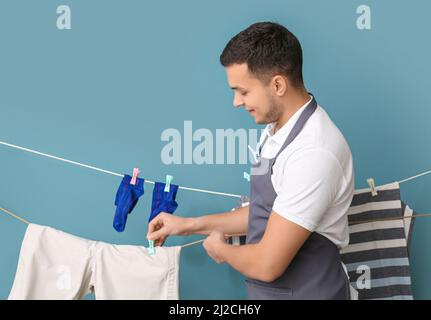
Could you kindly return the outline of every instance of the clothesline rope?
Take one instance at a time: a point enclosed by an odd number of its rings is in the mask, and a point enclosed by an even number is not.
[[[420,177],[431,173],[431,170],[424,172],[408,178],[402,180],[398,182],[400,184],[404,182],[406,182]]]
[[[13,217],[27,224],[29,224],[31,223],[18,215],[11,212],[1,207],[0,206],[0,210]],[[205,239],[206,238],[202,239],[181,245],[182,248],[190,246],[204,241]],[[233,235],[228,235],[229,237],[238,236],[245,236],[245,234],[231,234]]]
[[[30,224],[30,222],[19,216],[5,209],[0,207],[0,211],[1,210],[6,213],[19,220],[27,224]]]
[[[420,217],[431,217],[431,213],[426,213],[424,214],[413,214],[409,216],[397,217],[389,217],[377,219],[369,220],[356,221],[350,224],[351,225],[380,221],[386,221],[399,220],[410,219]],[[13,217],[27,224],[30,224],[30,222],[19,216],[1,207],[0,206],[0,210]],[[203,242],[206,238],[198,240],[192,242],[181,245],[182,248],[187,247]],[[240,236],[244,236],[247,234],[232,234],[230,235],[226,235],[229,237]]]
[[[62,161],[71,164],[87,168],[93,170],[119,177],[123,177],[124,175],[118,173],[93,166],[74,161],[45,153],[27,148],[1,141],[0,140],[0,144],[6,146],[27,152],[50,158],[56,160]],[[179,189],[205,193],[225,196],[232,197],[240,198],[243,196],[239,195],[233,194],[202,189],[179,186]],[[416,217],[427,217],[431,216],[431,214],[417,214],[406,217],[386,218],[370,220],[357,221],[352,224],[368,223],[368,222],[393,220],[408,219]],[[431,174],[431,170],[430,170],[399,181],[398,182],[399,184],[418,178],[425,175]],[[17,219],[27,224],[30,224],[30,222],[19,216],[5,209],[0,207],[0,210]],[[206,239],[200,239],[183,245],[180,247],[187,247],[204,241]],[[145,179],[145,182],[151,184],[155,184],[155,182],[150,180]],[[236,235],[228,235],[231,236],[243,236],[246,234],[238,234]]]
[[[44,153],[34,150],[11,144],[6,142],[0,141],[0,144],[23,151],[24,151],[42,156],[61,161],[71,164],[83,167],[101,172],[120,177],[123,177],[124,175],[118,173],[103,169],[93,166],[70,160],[52,155]],[[179,189],[205,193],[218,195],[230,197],[241,198],[241,195],[233,194],[229,193],[219,192],[209,190],[194,188],[179,186]],[[145,183],[154,184],[156,183],[150,180],[145,179]]]
[[[0,144],[6,146],[13,148],[42,156],[61,161],[71,164],[83,167],[101,172],[120,177],[123,177],[124,175],[114,172],[74,161],[41,152],[27,148],[1,141],[0,140]],[[179,186],[179,189],[205,193],[218,195],[239,198],[243,197],[240,195],[234,194],[214,191],[189,187]],[[426,175],[431,174],[431,170],[412,176],[397,182],[400,184],[420,177]],[[145,183],[153,184],[156,182],[149,180],[145,179]]]

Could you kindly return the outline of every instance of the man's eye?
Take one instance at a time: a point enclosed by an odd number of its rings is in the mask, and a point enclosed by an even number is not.
[[[244,96],[247,95],[248,92],[244,91],[239,93],[242,93],[240,94]]]

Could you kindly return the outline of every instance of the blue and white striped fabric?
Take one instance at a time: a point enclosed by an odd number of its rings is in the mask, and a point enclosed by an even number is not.
[[[408,249],[414,218],[406,219],[401,218],[414,214],[412,210],[400,200],[400,191],[398,182],[377,187],[378,196],[372,196],[369,189],[356,190],[348,213],[350,236],[349,245],[341,251],[342,259],[347,268],[352,286],[358,291],[358,299],[413,299],[411,283]],[[384,218],[400,218],[396,220],[376,221],[357,223],[363,221],[376,220]]]

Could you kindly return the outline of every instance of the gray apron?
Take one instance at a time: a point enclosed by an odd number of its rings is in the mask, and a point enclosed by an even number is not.
[[[342,266],[339,250],[333,242],[320,234],[313,232],[305,242],[282,275],[274,281],[268,283],[253,279],[245,279],[249,299],[269,299],[273,300],[294,299],[350,299],[349,282]],[[317,107],[314,96],[312,100],[302,112],[283,145],[274,158],[268,159],[260,157],[260,149],[258,156],[258,162],[252,165],[251,172],[251,187],[247,238],[246,243],[256,243],[260,241],[266,228],[267,222],[277,195],[271,181],[272,168],[279,154],[295,139]]]

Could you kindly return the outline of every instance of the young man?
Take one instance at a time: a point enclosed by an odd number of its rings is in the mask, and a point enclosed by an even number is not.
[[[229,84],[234,91],[233,105],[237,108],[243,106],[258,123],[267,125],[260,139],[256,157],[257,161],[252,167],[250,205],[235,211],[189,218],[162,213],[150,223],[147,237],[162,246],[167,236],[197,234],[208,235],[203,244],[208,254],[218,263],[227,263],[247,277],[246,284],[249,299],[349,299],[349,283],[340,258],[339,249],[345,247],[349,240],[347,214],[354,193],[354,171],[351,151],[342,134],[313,96],[309,94],[304,86],[302,74],[302,49],[296,37],[284,27],[276,23],[264,22],[251,25],[230,40],[220,57],[221,64],[225,67]],[[226,234],[247,234],[247,244],[240,246],[229,245],[225,241]]]

